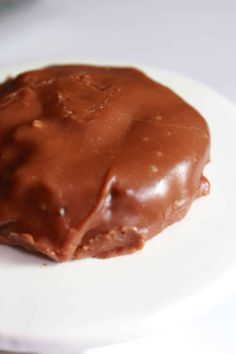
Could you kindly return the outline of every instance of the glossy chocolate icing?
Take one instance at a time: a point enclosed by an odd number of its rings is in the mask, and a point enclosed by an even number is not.
[[[57,261],[86,257],[106,257],[133,252],[143,247],[145,241],[158,233],[170,224],[184,217],[195,197],[208,194],[210,184],[202,175],[203,168],[209,159],[209,131],[206,123],[200,114],[169,89],[153,81],[141,72],[131,68],[119,68],[68,65],[50,67],[40,70],[24,73],[13,79],[9,79],[0,86],[0,243],[22,246],[28,250],[40,252]]]

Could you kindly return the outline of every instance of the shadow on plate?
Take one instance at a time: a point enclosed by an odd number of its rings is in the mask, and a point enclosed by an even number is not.
[[[32,266],[47,265],[49,266],[56,265],[56,263],[49,260],[47,257],[40,254],[33,254],[28,252],[21,248],[16,247],[12,247],[4,245],[0,245],[0,267],[3,266],[13,267],[18,266],[23,266],[30,265]],[[0,353],[1,354],[1,350]]]
[[[35,3],[35,0],[1,0],[0,3],[0,16],[2,15],[6,15],[13,12],[18,11],[26,6],[31,5],[33,4],[31,3]],[[1,354],[1,351],[0,353]]]

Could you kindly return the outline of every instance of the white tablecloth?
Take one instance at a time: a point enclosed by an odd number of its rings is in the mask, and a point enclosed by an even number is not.
[[[142,63],[174,70],[193,77],[211,86],[236,102],[236,0],[215,1],[211,0],[118,0],[0,0],[0,71],[2,65],[14,63],[66,56],[82,58],[80,60],[98,60]],[[236,354],[236,346],[235,332],[236,326],[236,294],[200,318],[180,327],[167,331],[158,332],[155,336],[130,343],[94,350],[88,353],[106,354],[119,353],[171,353]]]

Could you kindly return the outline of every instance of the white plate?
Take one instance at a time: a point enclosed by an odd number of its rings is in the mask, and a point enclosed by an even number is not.
[[[46,262],[38,257],[4,246],[0,246],[0,348],[22,352],[71,353],[97,346],[133,339],[152,333],[160,327],[169,326],[201,313],[225,297],[234,288],[236,271],[236,229],[235,225],[236,199],[236,109],[233,104],[210,89],[190,79],[163,70],[140,67],[155,79],[169,86],[200,111],[209,123],[212,137],[212,160],[205,172],[211,182],[212,188],[210,196],[197,200],[184,220],[168,228],[157,237],[148,242],[141,252],[131,255],[105,260],[88,259],[61,264]],[[38,65],[24,65],[13,68],[1,68],[1,80],[10,73],[16,73]]]

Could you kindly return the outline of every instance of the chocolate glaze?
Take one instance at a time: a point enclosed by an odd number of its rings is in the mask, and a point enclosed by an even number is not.
[[[28,250],[40,252],[57,261],[86,257],[107,257],[135,251],[142,248],[146,240],[158,233],[170,224],[184,217],[195,197],[208,194],[210,184],[202,175],[203,168],[209,159],[209,131],[206,123],[200,114],[169,89],[153,81],[137,70],[129,68],[118,68],[69,65],[49,67],[41,70],[24,73],[13,79],[8,80],[0,86],[0,243],[22,246]]]

